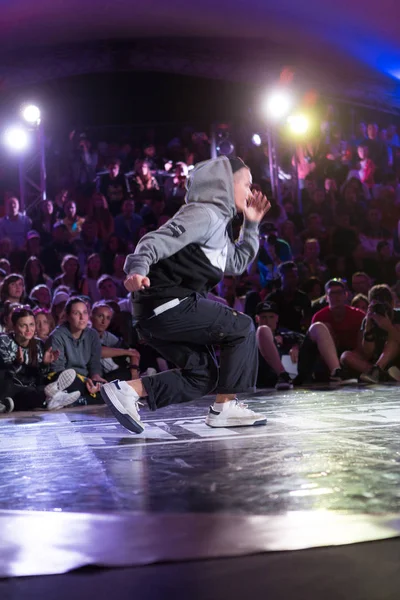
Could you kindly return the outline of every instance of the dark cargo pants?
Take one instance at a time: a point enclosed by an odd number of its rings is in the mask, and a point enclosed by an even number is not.
[[[251,318],[220,303],[193,294],[176,306],[158,315],[145,319],[139,319],[138,329],[143,339],[166,359],[178,368],[141,379],[148,394],[149,407],[153,410],[170,404],[190,401],[213,392],[231,394],[246,392],[255,387],[258,367],[258,353],[253,322]],[[220,348],[220,362],[219,366],[215,355],[214,344]]]

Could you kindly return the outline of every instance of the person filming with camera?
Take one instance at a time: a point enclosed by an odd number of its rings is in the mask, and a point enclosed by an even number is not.
[[[389,287],[383,284],[372,287],[368,295],[369,304],[367,313],[362,325],[362,340],[357,350],[344,352],[341,357],[342,364],[360,374],[359,382],[370,384],[375,384],[394,381],[400,373],[395,365],[400,362],[400,310],[394,308],[394,298]]]

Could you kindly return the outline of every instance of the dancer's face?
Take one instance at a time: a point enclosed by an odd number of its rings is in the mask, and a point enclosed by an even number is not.
[[[243,213],[244,210],[249,197],[251,193],[252,178],[250,170],[246,168],[242,168],[234,174],[233,178],[234,182],[234,200],[236,209],[238,213]]]

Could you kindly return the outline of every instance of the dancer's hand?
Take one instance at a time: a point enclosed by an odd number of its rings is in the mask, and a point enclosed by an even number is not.
[[[247,201],[246,205],[244,209],[244,215],[247,220],[259,223],[267,212],[270,210],[271,206],[266,196],[259,191],[253,191],[250,195]]]
[[[150,281],[148,277],[136,274],[132,274],[127,277],[124,283],[125,288],[130,292],[135,292],[150,286]]]

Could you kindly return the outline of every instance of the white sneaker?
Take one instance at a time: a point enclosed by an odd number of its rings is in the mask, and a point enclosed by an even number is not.
[[[61,391],[59,391],[47,401],[47,410],[55,410],[63,408],[72,404],[78,400],[81,395],[79,391],[68,393]]]
[[[0,414],[3,413],[9,413],[13,411],[14,409],[14,402],[12,398],[10,397],[6,397],[1,401],[0,402]]]
[[[139,395],[125,381],[115,380],[102,386],[100,392],[102,398],[112,411],[114,415],[121,424],[130,431],[136,433],[142,433],[145,429],[139,415]]]
[[[57,381],[51,383],[46,386],[44,392],[45,390],[46,397],[50,398],[56,395],[58,392],[63,391],[69,387],[74,381],[76,377],[76,372],[72,369],[67,369],[59,375]]]
[[[266,425],[267,421],[266,417],[256,413],[247,408],[247,405],[236,400],[232,400],[231,402],[225,403],[221,412],[214,410],[211,405],[210,409],[205,421],[208,426],[213,427],[230,427],[251,426]]]

